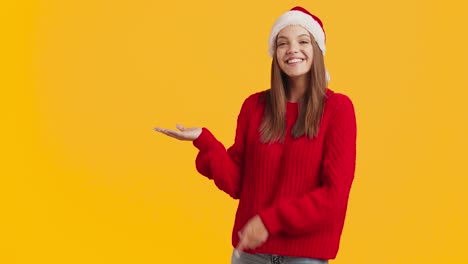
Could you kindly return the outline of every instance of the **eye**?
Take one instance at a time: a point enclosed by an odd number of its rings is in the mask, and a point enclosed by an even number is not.
[[[309,44],[309,41],[305,40],[303,40],[299,42],[301,43],[299,44]]]
[[[286,45],[286,43],[284,42],[279,42],[281,43],[277,43],[277,45],[278,47]]]

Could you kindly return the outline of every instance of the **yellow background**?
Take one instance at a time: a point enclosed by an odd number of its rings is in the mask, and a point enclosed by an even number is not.
[[[229,263],[231,251],[230,236],[237,202],[216,189],[215,185],[197,173],[194,164],[196,150],[190,143],[173,140],[151,130],[155,126],[174,127],[176,122],[191,126],[207,126],[228,147],[233,141],[236,118],[242,102],[249,94],[268,88],[270,63],[267,51],[267,39],[273,20],[296,4],[302,5],[323,19],[327,36],[326,64],[331,76],[330,87],[351,97],[355,105],[358,122],[358,155],[356,175],[349,204],[349,210],[338,257],[332,263],[468,263],[467,193],[468,103],[466,16],[468,10],[466,1],[368,0],[340,1],[156,1],[144,0],[112,1],[108,0],[34,1],[5,1],[1,6],[2,48],[1,90],[2,94],[2,169],[0,185],[0,263]]]

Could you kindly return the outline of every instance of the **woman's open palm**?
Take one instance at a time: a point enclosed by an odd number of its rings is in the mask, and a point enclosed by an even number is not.
[[[155,131],[162,133],[166,135],[174,138],[180,140],[192,141],[198,138],[202,131],[202,129],[197,127],[187,128],[179,124],[176,124],[176,129],[177,127],[178,131],[176,130],[167,129],[158,127],[154,128]]]

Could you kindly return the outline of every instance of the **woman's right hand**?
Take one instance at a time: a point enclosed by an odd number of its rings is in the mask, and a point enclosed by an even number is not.
[[[161,133],[179,140],[192,141],[198,138],[202,131],[202,129],[197,127],[187,128],[179,124],[176,124],[176,128],[180,131],[156,127],[155,126],[154,130]]]

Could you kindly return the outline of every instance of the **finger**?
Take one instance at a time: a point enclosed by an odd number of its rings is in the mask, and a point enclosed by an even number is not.
[[[167,133],[167,129],[162,128],[158,127],[155,127],[154,130],[161,133],[166,134]]]
[[[158,127],[155,127],[154,129],[155,131],[167,134],[170,133],[174,134],[175,133],[180,133],[180,132],[175,130]]]
[[[243,252],[244,248],[245,248],[246,242],[244,239],[241,239],[238,244],[236,248],[236,249],[239,254]]]
[[[179,124],[176,124],[176,128],[180,130],[180,131],[184,131],[186,129],[183,125]]]
[[[249,236],[245,235],[246,234],[241,234],[241,237],[239,242],[237,246],[237,250],[241,253],[246,249],[251,249],[251,245],[250,245],[252,241],[250,240]]]
[[[178,139],[182,139],[184,138],[181,132],[173,130],[166,130],[165,133],[167,135]]]
[[[166,129],[161,129],[157,130],[157,131],[171,137],[178,139],[182,139],[182,134],[181,136],[180,132],[172,130]]]
[[[238,250],[236,249],[235,248],[234,253],[236,258],[240,258],[240,254]]]
[[[264,242],[259,240],[256,241],[252,243],[251,244],[249,247],[250,249],[254,249],[260,247],[263,243],[264,245]]]
[[[238,231],[239,240],[238,245],[237,244],[236,250],[238,253],[239,254],[241,253],[244,247],[245,242],[245,238],[243,236],[242,231]]]

